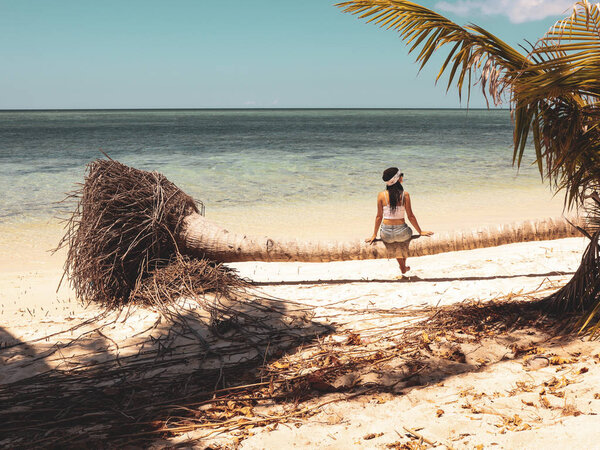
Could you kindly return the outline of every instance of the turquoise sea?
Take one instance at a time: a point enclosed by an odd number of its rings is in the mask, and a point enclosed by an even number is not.
[[[446,229],[561,214],[562,198],[554,198],[541,181],[530,150],[519,172],[512,165],[512,131],[509,110],[320,110],[156,110],[82,111],[0,111],[0,226],[9,227],[34,223],[51,225],[72,206],[57,203],[83,179],[87,162],[102,157],[101,150],[123,163],[143,169],[160,171],[187,192],[205,203],[207,217],[234,231],[304,237],[315,235],[326,237],[368,236],[372,230],[375,196],[382,188],[381,171],[389,166],[399,166],[405,174],[405,187],[412,195],[416,214],[425,229]]]

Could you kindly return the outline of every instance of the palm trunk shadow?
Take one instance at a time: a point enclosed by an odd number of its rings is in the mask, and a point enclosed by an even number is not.
[[[362,278],[358,279],[328,279],[289,281],[252,281],[253,286],[288,285],[330,285],[354,283],[391,283],[424,282],[433,283],[442,282],[465,281],[480,281],[500,279],[507,279],[524,277],[533,278],[541,278],[574,274],[576,272],[550,271],[552,272],[523,274],[507,275],[479,276],[451,277],[421,277],[414,275],[406,275],[402,278],[386,279],[372,278],[366,279]]]
[[[0,373],[0,386],[17,381],[27,376],[27,374],[35,374],[47,372],[50,368],[44,361],[44,352],[39,349],[34,345],[20,340],[14,336],[4,328],[0,327],[0,355],[2,362],[2,370]],[[0,413],[5,409],[0,408]]]

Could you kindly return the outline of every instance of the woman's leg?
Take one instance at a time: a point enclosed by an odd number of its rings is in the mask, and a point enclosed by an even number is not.
[[[400,238],[401,242],[405,242],[410,240],[412,235],[412,229],[407,225],[405,225],[401,233]],[[397,258],[401,272],[404,274],[410,270],[410,267],[406,265],[406,262],[407,258]]]
[[[409,241],[412,235],[412,231],[411,228],[405,225],[401,227],[399,226],[388,226],[382,225],[380,232],[380,236],[384,243],[393,243],[404,242]],[[402,274],[404,274],[410,270],[410,267],[406,265],[406,258],[396,258],[397,260]]]

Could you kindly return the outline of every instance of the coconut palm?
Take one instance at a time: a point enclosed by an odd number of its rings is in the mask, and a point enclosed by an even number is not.
[[[519,51],[477,25],[460,26],[435,12],[414,3],[402,0],[356,0],[337,4],[342,10],[383,27],[397,31],[409,47],[409,52],[417,52],[417,62],[423,67],[434,53],[447,50],[447,56],[439,71],[436,81],[448,73],[448,88],[455,84],[461,97],[465,87],[468,93],[475,83],[479,83],[486,100],[490,99],[497,105],[508,99],[514,124],[513,161],[519,167],[529,138],[534,143],[536,160],[541,174],[556,190],[564,189],[566,206],[588,208],[587,232],[592,241],[578,273],[566,287],[548,299],[548,305],[554,310],[600,312],[600,263],[598,259],[598,230],[600,226],[600,197],[594,193],[600,186],[600,131],[598,127],[600,115],[600,7],[584,0],[574,4],[572,14],[554,25],[541,39],[525,51]]]

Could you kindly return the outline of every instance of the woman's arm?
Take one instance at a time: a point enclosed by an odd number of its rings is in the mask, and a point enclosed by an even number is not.
[[[418,233],[423,236],[430,236],[434,233],[430,231],[423,231],[420,227],[416,218],[412,210],[410,198],[409,194],[405,192],[404,196],[405,202],[405,208],[407,215],[407,217],[410,222],[415,228]]]
[[[375,225],[373,235],[365,240],[365,242],[372,243],[376,240],[378,231],[382,221],[383,217],[383,204],[382,193],[379,193],[377,200],[377,214],[375,220]]]

